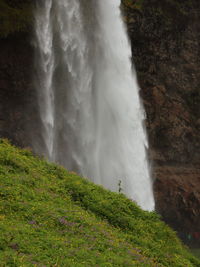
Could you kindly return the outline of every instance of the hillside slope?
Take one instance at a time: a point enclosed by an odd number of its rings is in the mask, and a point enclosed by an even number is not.
[[[161,221],[156,214],[143,211],[133,202],[129,200],[122,194],[110,192],[54,164],[48,163],[44,160],[35,157],[28,151],[17,149],[5,141],[1,141],[0,146],[0,266],[110,266],[200,266],[200,262],[190,254],[177,238],[175,233]]]

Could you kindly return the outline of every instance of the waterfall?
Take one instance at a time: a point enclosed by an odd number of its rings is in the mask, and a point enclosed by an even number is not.
[[[154,201],[151,177],[146,156],[147,139],[143,128],[144,112],[139,97],[136,76],[131,65],[131,52],[125,28],[122,21],[119,8],[120,0],[44,0],[37,4],[35,19],[36,27],[36,67],[35,84],[37,89],[40,113],[42,125],[41,130],[41,135],[44,145],[40,147],[34,139],[35,150],[42,153],[52,161],[58,162],[70,170],[75,171],[96,183],[100,184],[113,191],[119,191],[119,186],[123,193],[135,201],[143,208],[147,210],[154,210]]]

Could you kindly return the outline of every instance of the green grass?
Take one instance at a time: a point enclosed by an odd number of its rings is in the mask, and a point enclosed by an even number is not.
[[[191,251],[194,255],[200,259],[200,248],[195,248],[197,249],[191,249]]]
[[[150,213],[143,211],[133,202],[127,199],[123,194],[113,193],[93,184],[87,180],[80,177],[76,174],[67,171],[61,167],[47,162],[34,156],[28,151],[15,148],[6,141],[0,140],[0,263],[0,267],[17,266],[64,266],[81,266],[154,266],[200,266],[200,261],[190,254],[178,239],[174,231],[164,224],[154,212]]]

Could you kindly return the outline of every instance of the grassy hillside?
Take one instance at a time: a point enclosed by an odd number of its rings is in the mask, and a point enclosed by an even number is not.
[[[175,233],[161,221],[156,214],[143,211],[134,203],[121,194],[110,192],[56,165],[35,157],[28,151],[17,149],[5,141],[0,141],[0,266],[83,266],[193,266],[200,266],[200,262],[190,254],[177,238]]]

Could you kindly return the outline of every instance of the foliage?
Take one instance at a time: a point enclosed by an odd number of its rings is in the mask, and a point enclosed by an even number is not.
[[[188,106],[191,111],[192,114],[194,114],[194,119],[197,120],[200,116],[200,107],[199,109],[200,103],[200,91],[197,89],[192,89],[194,90],[184,92],[183,95],[184,98]]]
[[[195,6],[195,1],[191,0],[185,1],[172,0],[154,1],[150,2],[149,0],[121,0],[124,5],[130,8],[135,9],[141,9],[144,7],[148,7],[152,5],[153,5],[156,7],[160,7],[160,6],[165,8],[167,5],[172,7],[178,10],[180,13],[187,14],[190,9]]]
[[[136,204],[121,194],[108,191],[71,172],[57,165],[49,163],[42,159],[33,156],[30,151],[17,149],[4,140],[0,140],[0,266],[103,266],[200,266],[200,262],[190,254],[188,250],[182,245],[173,231],[160,220],[158,215],[141,210]]]
[[[192,253],[197,257],[200,259],[200,249],[198,248],[193,248],[195,249],[191,249]]]
[[[140,9],[138,10],[142,9],[143,4],[144,0],[122,0],[122,5],[123,3],[126,7],[136,9]]]
[[[33,7],[31,3],[32,2],[26,1],[28,0],[20,2],[19,0],[17,5],[17,1],[0,0],[0,37],[6,37],[11,34],[23,32],[27,32],[30,29],[33,22],[33,14],[32,16],[33,11]]]
[[[33,13],[35,0],[0,0],[0,38],[6,37],[11,34],[14,34],[23,32],[27,32],[32,29],[33,21]],[[171,19],[171,10],[175,11],[179,14],[185,15],[189,14],[189,9],[194,8],[193,3],[194,1],[189,0],[189,1],[166,0],[164,1],[157,1],[154,6],[155,12],[154,10],[155,15],[161,11],[161,14],[168,24]],[[142,11],[144,7],[150,8],[149,1],[145,0],[121,0],[122,4],[129,10],[138,10]],[[170,8],[166,8],[166,3]],[[164,10],[169,10],[169,12]]]

